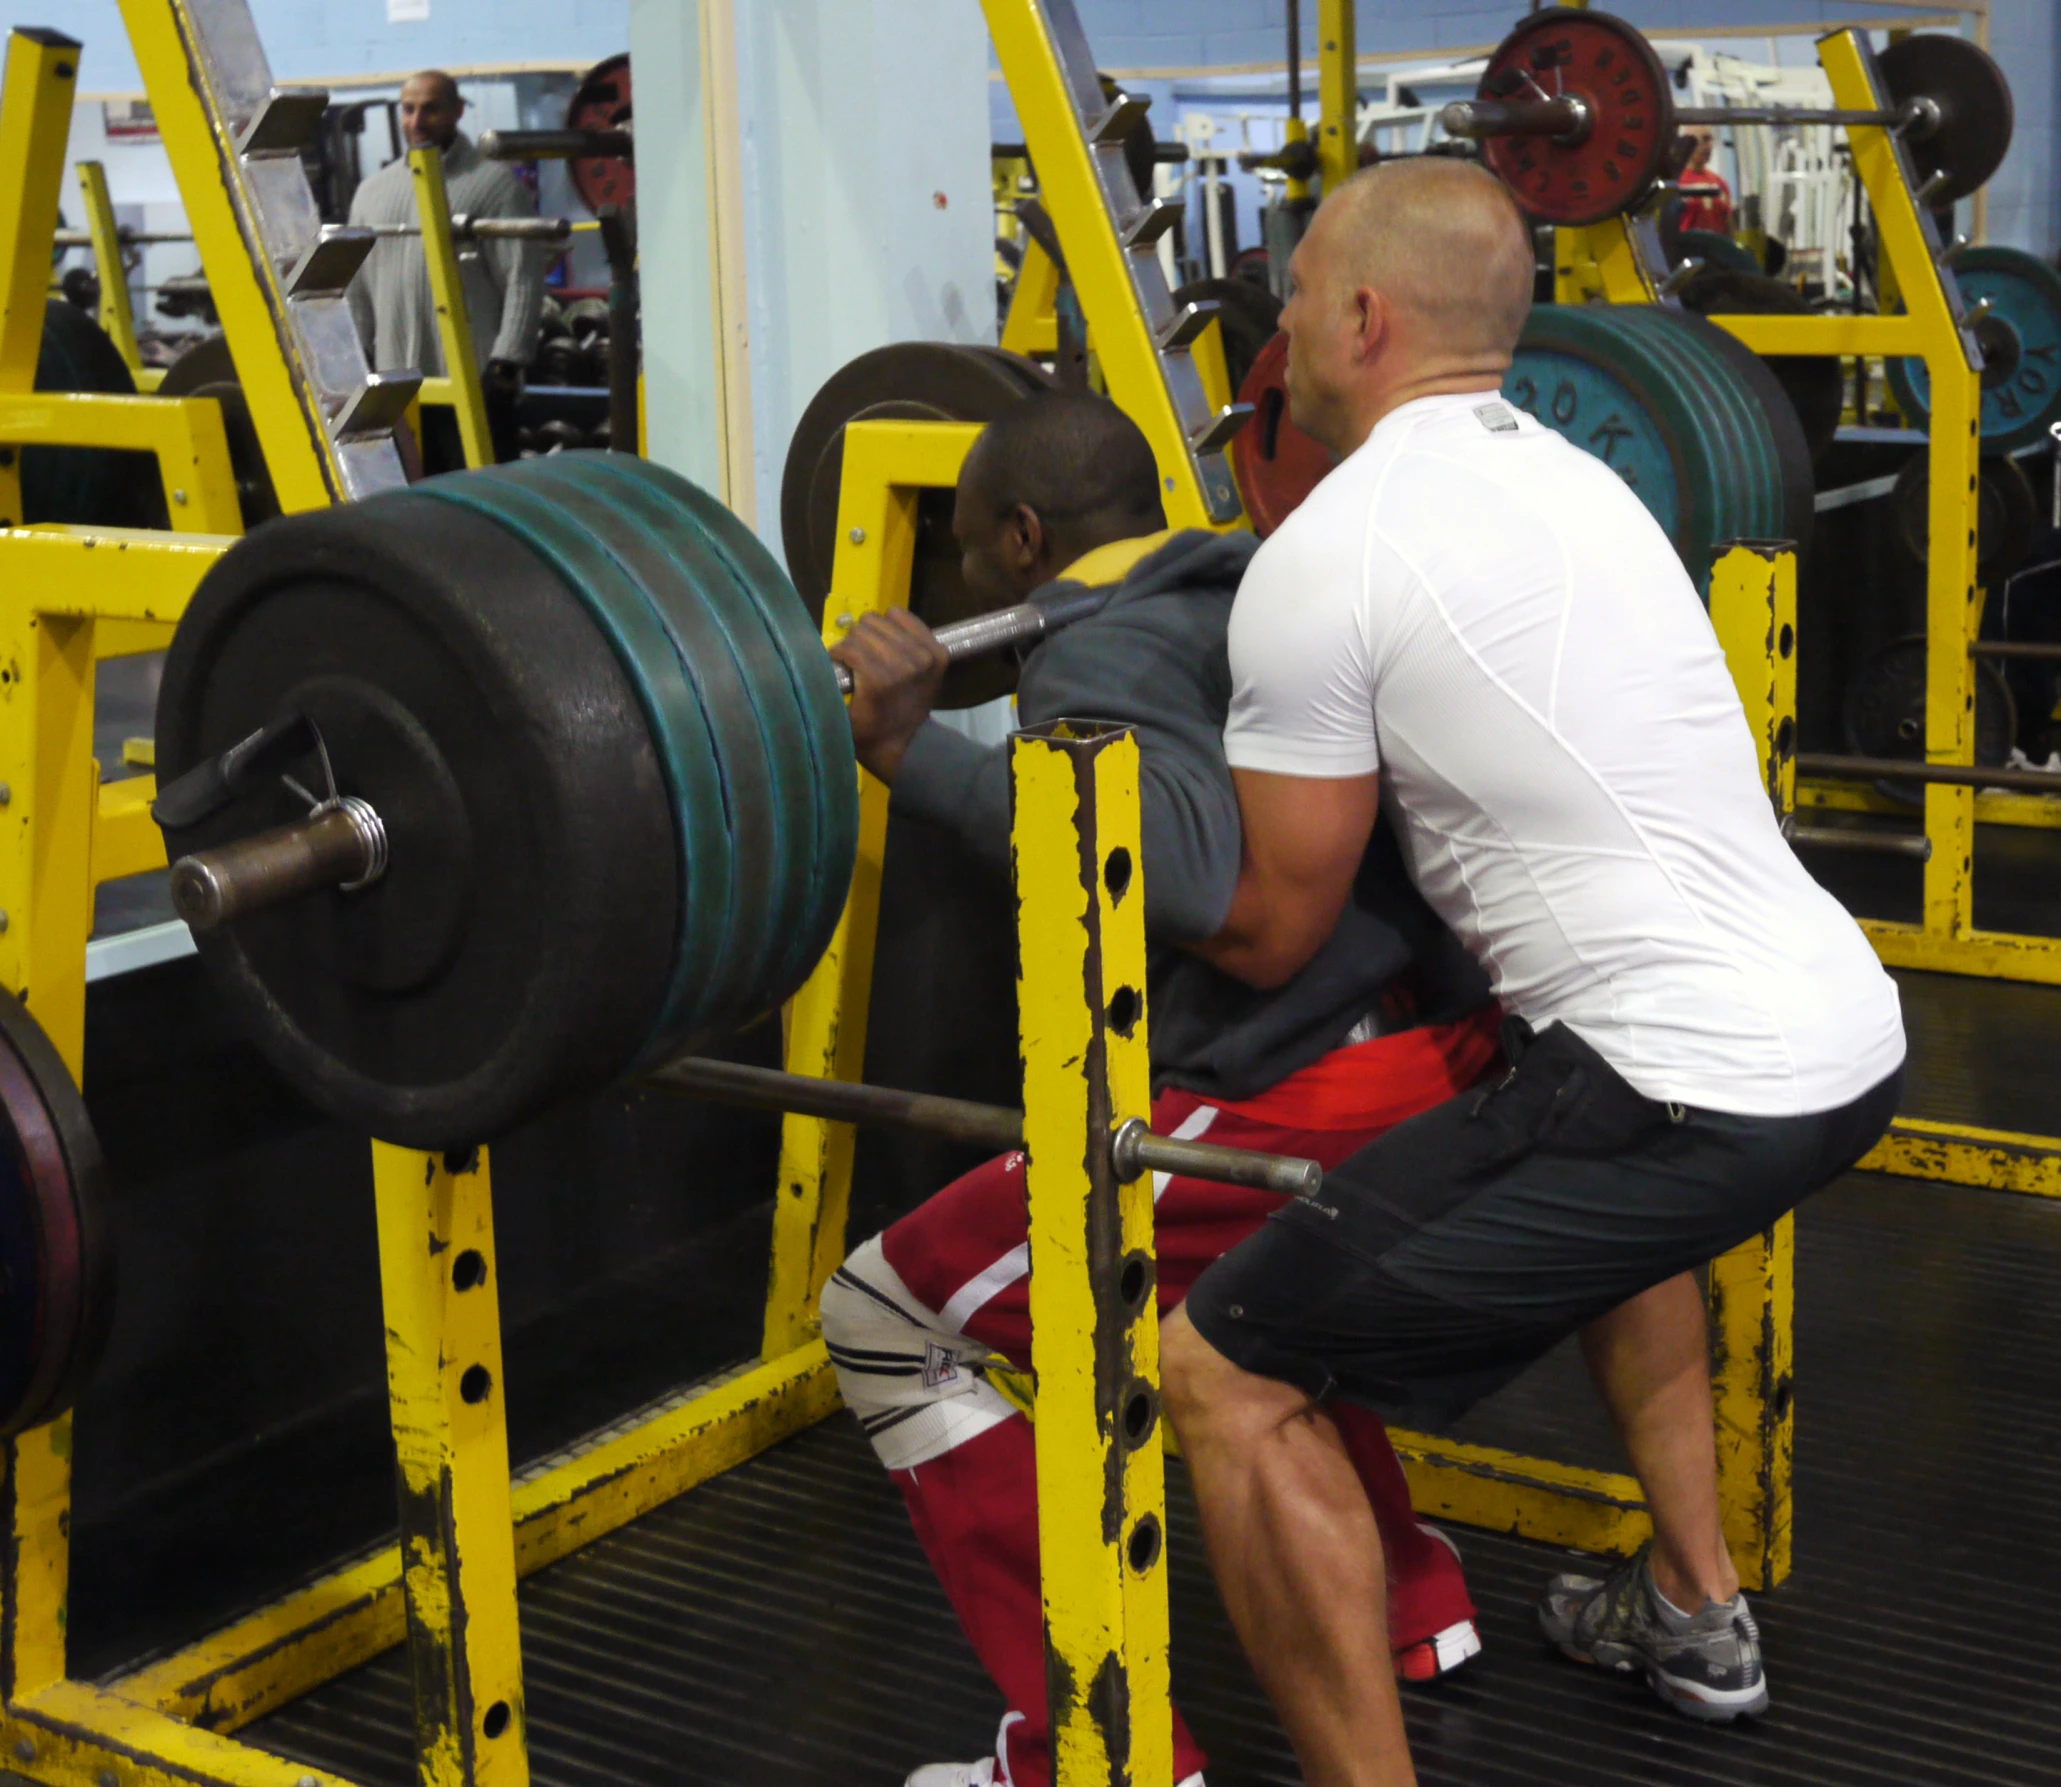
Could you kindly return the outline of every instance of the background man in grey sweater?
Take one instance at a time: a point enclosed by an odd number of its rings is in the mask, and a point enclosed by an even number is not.
[[[463,247],[458,263],[475,345],[483,370],[488,412],[499,458],[514,458],[514,406],[524,370],[535,354],[544,298],[545,245],[497,239]],[[427,376],[442,376],[446,370],[422,240],[413,235],[381,237],[350,288],[349,299],[372,364],[379,371],[415,368]],[[433,70],[412,75],[402,88],[399,113],[408,147],[440,150],[450,211],[475,217],[536,216],[535,199],[511,166],[486,160],[457,125],[466,104],[450,74]],[[372,174],[355,190],[349,220],[352,225],[416,225],[419,215],[412,175],[405,156]],[[424,409],[425,454],[433,471],[462,465],[449,409],[433,405]]]
[[[969,582],[996,607],[1046,587],[1115,585],[1105,609],[1035,647],[1022,664],[1017,707],[1025,725],[1075,715],[1131,725],[1141,745],[1142,860],[1156,1128],[1331,1161],[1478,1078],[1497,1057],[1485,981],[1411,888],[1391,841],[1378,841],[1331,942],[1288,984],[1262,992],[1227,977],[1182,947],[1219,929],[1239,875],[1243,840],[1221,734],[1231,695],[1226,640],[1232,600],[1256,545],[1250,534],[1166,533],[1156,468],[1144,436],[1112,404],[1069,394],[1033,400],[990,426],[962,472],[954,521]],[[994,1356],[1028,1365],[1026,1205],[1020,1154],[976,1168],[851,1255],[823,1295],[823,1328],[845,1397],[907,1499],[915,1526],[970,1639],[1010,1705],[992,1758],[918,1768],[908,1787],[1043,1787],[1050,1780],[1031,1433],[984,1372]],[[855,672],[851,719],[861,762],[892,786],[894,811],[949,828],[974,855],[1006,870],[1011,816],[1006,746],[979,744],[929,718],[946,660],[927,627],[905,612],[865,619],[835,654]],[[1390,1631],[1400,1674],[1422,1680],[1456,1666],[1480,1648],[1464,1580],[1452,1547],[1412,1515],[1407,1485],[1379,1419],[1349,1411],[1340,1420],[1380,1525],[1390,1573]],[[1270,1194],[1176,1178],[1155,1180],[1158,1298],[1170,1310],[1204,1266],[1262,1224],[1281,1201]],[[1203,1755],[1177,1718],[1177,1780],[1199,1784]]]

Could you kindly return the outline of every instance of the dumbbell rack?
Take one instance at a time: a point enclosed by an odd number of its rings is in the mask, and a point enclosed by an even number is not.
[[[1847,126],[1854,165],[1878,220],[1886,288],[1902,299],[1901,315],[1710,316],[1758,354],[1922,357],[1930,377],[1926,760],[1937,765],[1973,765],[1976,639],[1984,605],[1976,577],[1975,518],[1980,462],[1980,357],[1961,295],[1931,213],[1918,202],[1911,163],[1893,132],[1879,126]],[[1867,919],[1859,921],[1884,962],[1895,967],[2061,984],[2061,938],[1980,931],[1973,920],[1973,849],[1979,797],[1974,786],[1932,783],[1924,789],[1923,906],[1919,924]],[[1901,1117],[1863,1166],[1956,1184],[2061,1196],[2061,1140]],[[1556,257],[1562,301],[1655,302],[1655,254],[1638,241],[1639,219],[1619,218],[1589,228],[1557,231]],[[1844,29],[1821,38],[1818,48],[1838,108],[1879,111],[1887,102],[1863,32]],[[1838,783],[1807,783],[1800,798],[1807,806],[1869,808],[1868,796]]]

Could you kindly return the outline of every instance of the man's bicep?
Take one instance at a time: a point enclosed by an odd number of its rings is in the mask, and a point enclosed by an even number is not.
[[[1304,890],[1318,902],[1343,904],[1369,841],[1378,806],[1378,776],[1370,774],[1329,779],[1233,768],[1243,826],[1246,857],[1277,885]]]

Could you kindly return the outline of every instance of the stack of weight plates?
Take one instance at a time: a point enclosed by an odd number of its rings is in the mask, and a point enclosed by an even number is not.
[[[1506,398],[1619,472],[1668,534],[1701,593],[1707,593],[1714,550],[1738,538],[1807,543],[1815,498],[1808,447],[1790,401],[1761,361],[1726,332],[1691,315],[1654,306],[1541,306],[1533,309],[1504,388]]]
[[[391,860],[383,878],[361,891],[311,894],[202,935],[198,944],[246,1030],[315,1101],[391,1141],[440,1149],[491,1139],[537,1110],[773,1010],[798,987],[828,943],[846,897],[857,845],[857,782],[850,733],[830,662],[803,605],[768,553],[726,509],[675,475],[631,456],[575,453],[441,478],[345,508],[283,518],[245,539],[203,581],[170,649],[158,711],[159,766],[167,781],[272,721],[300,711],[317,723],[342,793],[367,800],[386,820]],[[175,854],[243,837],[306,812],[290,789],[265,786],[169,839]],[[319,788],[319,763],[293,772]]]
[[[1985,246],[1966,250],[1953,262],[1953,273],[1969,306],[1987,298],[1992,307],[1974,326],[1986,362],[1981,376],[1980,437],[1985,453],[2006,453],[2040,440],[2061,416],[2061,272],[2032,254],[2010,248]],[[1888,362],[1889,383],[1899,406],[1916,427],[1925,428],[1929,414],[1930,378],[1923,358],[1913,357]]]

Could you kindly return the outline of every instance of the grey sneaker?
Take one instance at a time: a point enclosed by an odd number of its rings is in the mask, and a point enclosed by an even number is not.
[[[1692,1718],[1720,1723],[1764,1713],[1769,1705],[1757,1627],[1741,1593],[1725,1604],[1710,1602],[1691,1616],[1679,1613],[1658,1595],[1643,1551],[1601,1579],[1578,1574],[1560,1574],[1551,1581],[1538,1611],[1545,1637],[1574,1660],[1622,1672],[1640,1671],[1662,1699]]]

